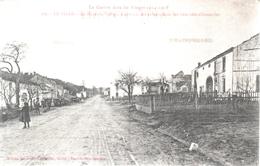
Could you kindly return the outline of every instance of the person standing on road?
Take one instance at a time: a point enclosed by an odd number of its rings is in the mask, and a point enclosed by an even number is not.
[[[30,127],[29,123],[30,121],[29,106],[27,102],[25,100],[24,105],[22,108],[21,112],[21,116],[20,121],[24,123],[24,125],[23,129],[26,128],[26,123],[28,128]]]

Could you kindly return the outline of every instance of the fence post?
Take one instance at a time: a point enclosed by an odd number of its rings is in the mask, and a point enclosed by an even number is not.
[[[195,95],[194,103],[195,101],[195,109],[197,112],[198,108],[198,96],[196,91],[194,95]]]
[[[236,92],[233,96],[232,94],[232,110],[235,111],[236,111],[237,107],[237,96]]]
[[[153,113],[155,109],[155,98],[152,94],[151,96],[150,101],[150,107],[151,113]]]

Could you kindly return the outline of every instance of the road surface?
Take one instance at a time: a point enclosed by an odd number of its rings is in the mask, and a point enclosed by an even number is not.
[[[70,106],[61,107],[38,116],[31,117],[31,128],[22,130],[23,124],[16,119],[3,123],[0,127],[0,165],[24,165],[28,166],[43,165],[78,165],[82,166],[87,165],[195,165],[216,165],[196,152],[189,152],[187,148],[181,145],[170,138],[155,131],[154,130],[131,119],[127,110],[122,106],[115,104],[110,104],[99,96],[95,96],[82,103]]]

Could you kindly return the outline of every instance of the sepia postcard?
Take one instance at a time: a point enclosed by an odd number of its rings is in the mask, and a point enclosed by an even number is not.
[[[42,166],[129,165],[146,166],[150,165],[195,166],[259,166],[259,112],[260,90],[260,1],[256,0],[0,0],[0,166]]]

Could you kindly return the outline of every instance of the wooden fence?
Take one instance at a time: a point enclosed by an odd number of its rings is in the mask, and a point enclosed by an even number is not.
[[[198,95],[198,104],[220,104],[237,103],[250,103],[259,102],[260,94],[259,92],[233,92],[232,94],[227,92],[226,93],[222,93],[206,92],[207,93],[202,93]]]
[[[232,94],[226,93],[219,94],[215,93],[202,93],[198,94],[191,92],[182,92],[180,93],[171,93],[160,95],[159,94],[155,95],[145,95],[135,96],[133,100],[135,104],[145,106],[147,107],[152,106],[151,110],[156,110],[156,108],[167,107],[176,108],[181,105],[181,108],[186,108],[185,106],[193,108],[195,108],[194,106],[206,106],[226,105],[229,104],[234,106],[232,107],[236,107],[237,104],[259,104],[260,94],[259,92],[233,92]]]

